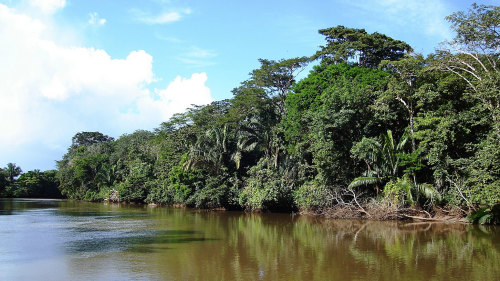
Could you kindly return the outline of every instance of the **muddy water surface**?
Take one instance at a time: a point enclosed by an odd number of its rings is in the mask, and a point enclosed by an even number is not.
[[[283,214],[250,214],[239,212],[208,212],[185,209],[49,200],[0,199],[0,280],[427,280],[500,280],[500,227],[482,227],[459,224],[383,222],[348,220],[327,220]]]

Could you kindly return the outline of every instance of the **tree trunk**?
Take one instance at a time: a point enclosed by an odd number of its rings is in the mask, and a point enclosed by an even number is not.
[[[274,162],[274,166],[276,170],[278,169],[279,153],[279,147],[276,147],[275,152]]]
[[[411,136],[412,148],[412,152],[413,154],[416,150],[416,147],[414,129],[414,118],[413,109],[411,109],[410,112],[409,116],[410,128]],[[417,184],[416,171],[413,174],[413,180],[416,187]]]

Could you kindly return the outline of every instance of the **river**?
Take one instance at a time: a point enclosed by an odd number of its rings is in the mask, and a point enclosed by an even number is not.
[[[427,280],[500,280],[500,228],[459,224],[362,221],[358,220],[330,220],[285,214],[255,214],[239,212],[216,212],[158,207],[81,202],[60,200],[0,199],[0,280]]]

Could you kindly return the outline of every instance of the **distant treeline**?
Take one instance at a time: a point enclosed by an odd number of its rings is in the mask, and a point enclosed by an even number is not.
[[[39,170],[35,170],[23,173],[21,167],[20,167],[13,163],[8,163],[6,167],[0,169],[0,197],[34,198],[62,198],[62,195],[59,189],[60,182],[58,176],[58,170],[50,170],[42,172]]]
[[[250,73],[249,78],[233,91],[233,98],[193,107],[163,123],[154,132],[138,131],[114,139],[98,132],[81,132],[75,135],[66,155],[57,163],[61,194],[70,198],[89,200],[103,200],[118,195],[117,200],[167,204],[183,204],[194,207],[257,210],[319,210],[336,206],[362,206],[368,202],[402,207],[412,205],[428,209],[434,206],[459,206],[473,208],[493,205],[500,201],[500,91],[499,52],[500,6],[473,5],[467,12],[458,12],[446,17],[457,36],[426,57],[415,53],[408,44],[379,33],[368,33],[364,30],[339,26],[318,31],[327,41],[313,56],[278,60],[260,59],[261,66]],[[306,77],[297,82],[297,75],[310,65],[315,65]]]

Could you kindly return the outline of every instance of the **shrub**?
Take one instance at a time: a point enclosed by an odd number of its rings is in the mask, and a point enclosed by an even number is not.
[[[315,209],[329,206],[331,203],[329,199],[330,191],[324,186],[315,181],[309,181],[300,186],[294,193],[295,202],[298,207],[302,209],[314,210]]]

